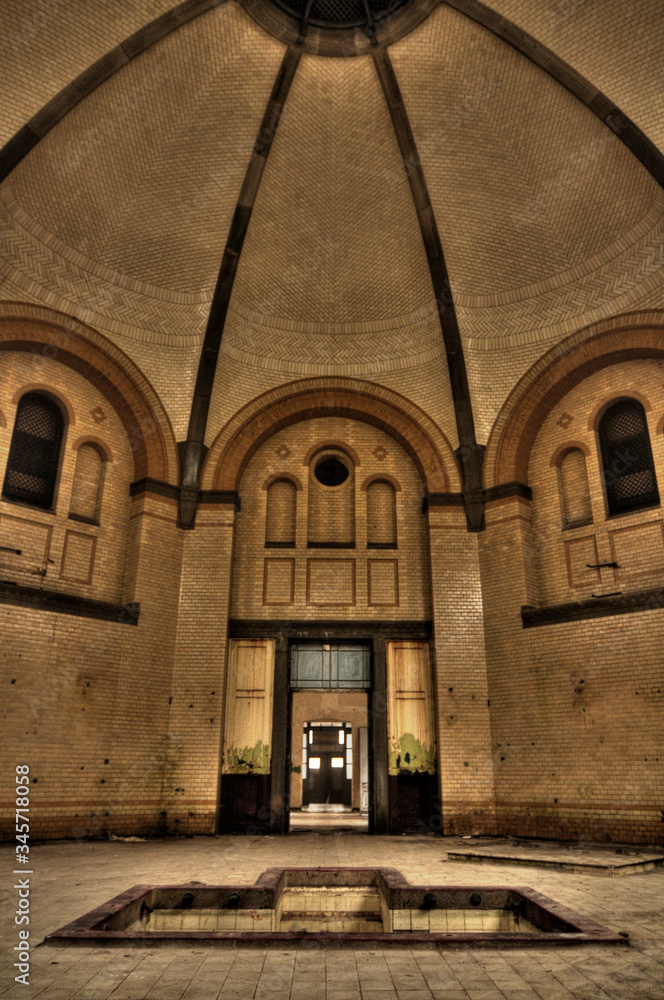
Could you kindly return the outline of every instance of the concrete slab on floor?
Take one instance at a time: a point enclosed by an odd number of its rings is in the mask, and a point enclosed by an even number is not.
[[[447,861],[492,864],[524,865],[531,867],[562,868],[569,871],[577,870],[599,875],[622,875],[645,871],[664,865],[664,848],[651,848],[644,846],[620,844],[602,844],[528,840],[512,838],[458,837],[444,839],[447,849]]]

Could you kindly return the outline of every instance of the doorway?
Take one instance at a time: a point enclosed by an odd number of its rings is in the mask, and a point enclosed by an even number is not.
[[[353,774],[353,745],[352,722],[320,722],[308,721],[304,727],[303,735],[302,788],[302,808],[323,811],[341,811],[352,808]]]
[[[345,829],[369,832],[369,757],[368,690],[370,682],[370,648],[367,644],[309,643],[294,644],[291,648],[290,747],[289,825],[291,830],[320,830],[327,831]]]

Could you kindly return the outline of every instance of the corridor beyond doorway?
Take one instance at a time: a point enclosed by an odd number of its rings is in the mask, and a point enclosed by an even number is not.
[[[294,691],[292,703],[292,742],[291,747],[290,830],[324,831],[348,829],[357,832],[368,832],[369,780],[367,697],[365,691]]]

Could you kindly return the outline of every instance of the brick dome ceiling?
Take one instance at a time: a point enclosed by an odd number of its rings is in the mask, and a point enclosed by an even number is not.
[[[8,175],[1,187],[2,298],[46,304],[83,320],[119,344],[153,380],[181,433],[217,275],[247,165],[286,47],[238,4],[184,3],[152,45],[149,20],[169,13],[168,0],[132,3],[120,18],[82,3],[45,5],[42,20],[29,19],[24,5],[7,1],[5,17],[13,18],[14,34],[5,33],[8,106],[6,141],[90,65],[108,53],[106,78],[45,132]],[[662,306],[664,273],[664,192],[647,168],[593,112],[535,62],[462,11],[460,2],[439,4],[410,31],[387,47],[412,131],[448,269],[482,436],[514,382],[545,349],[586,324],[622,311]],[[452,414],[438,316],[418,215],[384,94],[370,53],[342,59],[303,51],[252,210],[226,320],[220,369],[235,385],[232,393],[215,386],[215,425],[253,395],[289,378],[320,373],[369,376],[408,393],[438,394],[436,418],[445,428]],[[657,1],[577,3],[490,0],[485,10],[505,16],[585,77],[662,149],[664,8]],[[145,28],[140,55],[124,39]]]

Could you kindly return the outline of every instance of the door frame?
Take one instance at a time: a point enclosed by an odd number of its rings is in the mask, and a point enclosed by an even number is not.
[[[369,768],[369,833],[389,834],[389,813],[386,643],[388,639],[432,640],[431,621],[339,621],[321,619],[297,621],[287,620],[233,620],[229,621],[229,638],[276,638],[273,704],[270,792],[270,834],[288,833],[290,788],[291,725],[290,646],[298,641],[365,643],[371,648],[371,683],[368,690]]]
[[[369,813],[368,817],[369,833],[376,832],[373,828],[375,809],[374,797],[372,793],[374,783],[372,770],[373,754],[372,736],[374,719],[373,695],[375,671],[375,661],[373,641],[368,637],[361,638],[355,637],[349,639],[346,635],[333,637],[328,633],[323,638],[315,635],[289,640],[287,653],[288,669],[288,747],[283,779],[285,790],[281,799],[276,795],[271,801],[272,815],[274,819],[274,807],[281,808],[283,803],[283,817],[284,829],[277,832],[288,832],[290,817],[290,790],[292,734],[292,697],[295,691],[305,689],[293,689],[290,684],[290,663],[292,647],[300,643],[320,643],[360,645],[370,648],[370,686],[366,688],[328,689],[351,692],[364,691],[367,696],[367,725],[370,751],[369,758]],[[387,792],[387,716],[385,711],[385,744],[386,778],[385,789]],[[273,793],[282,779],[273,777]],[[273,720],[273,733],[277,720],[276,708]],[[380,719],[375,719],[375,725],[380,726]],[[275,756],[271,762],[274,769]]]

